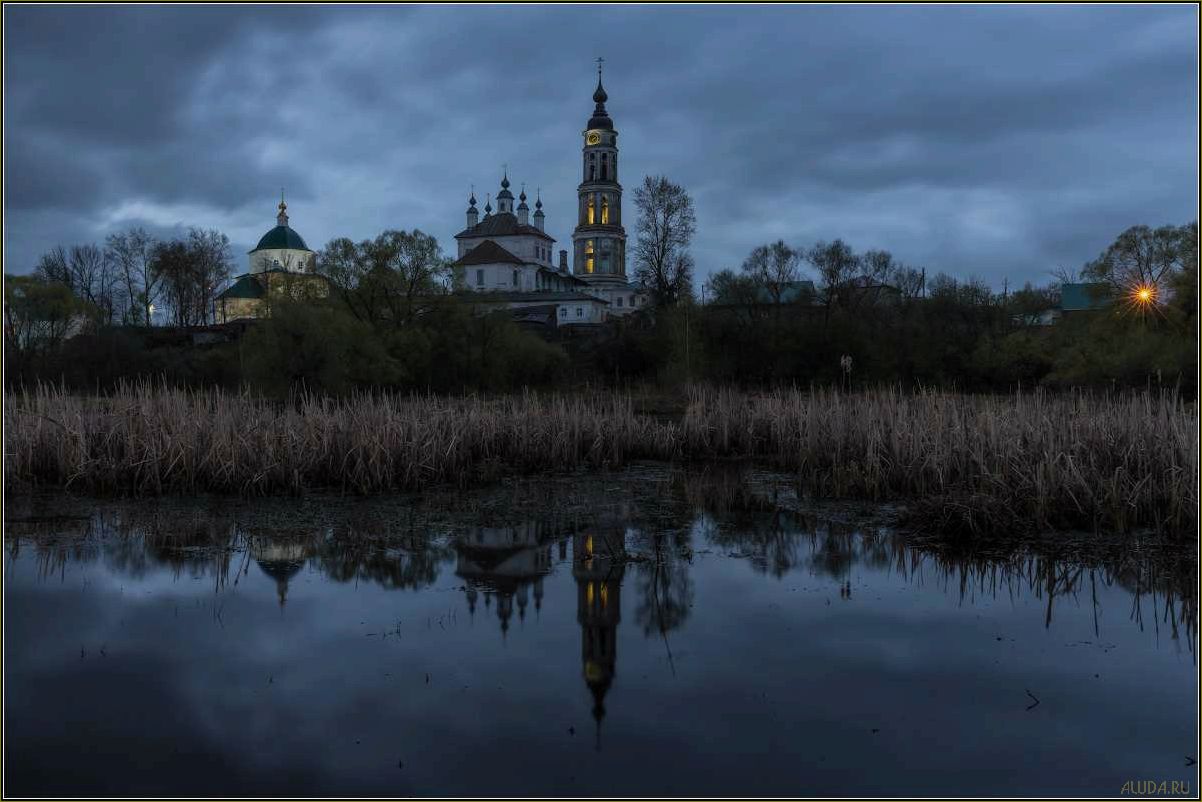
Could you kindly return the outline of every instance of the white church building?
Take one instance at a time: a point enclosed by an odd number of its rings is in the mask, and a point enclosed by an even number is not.
[[[541,198],[537,196],[532,216],[523,186],[515,209],[507,172],[503,176],[494,214],[491,199],[487,199],[481,219],[474,192],[469,197],[465,228],[456,235],[458,259],[452,264],[452,281],[457,291],[477,294],[472,300],[480,308],[498,307],[529,311],[529,319],[540,319],[556,327],[602,323],[646,307],[649,297],[644,290],[628,281],[626,270],[626,233],[622,223],[622,188],[618,181],[617,133],[605,107],[607,96],[598,73],[594,112],[583,132],[582,180],[578,188],[578,218],[572,237],[572,262],[569,268],[568,250],[560,250],[555,261],[554,238],[547,234]]]

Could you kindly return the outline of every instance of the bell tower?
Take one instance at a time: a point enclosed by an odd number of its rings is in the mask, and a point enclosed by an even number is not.
[[[603,59],[598,58],[598,82],[593,97],[595,108],[583,134],[582,165],[582,180],[578,188],[578,222],[573,232],[573,274],[591,284],[626,283],[626,233],[622,223],[621,201],[622,188],[618,181],[618,162],[617,133],[604,105],[608,98],[601,79]]]

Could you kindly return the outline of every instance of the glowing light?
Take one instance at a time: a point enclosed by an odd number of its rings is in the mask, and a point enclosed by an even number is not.
[[[1133,308],[1140,311],[1154,309],[1158,299],[1158,294],[1157,287],[1153,284],[1141,283],[1133,286],[1129,289],[1128,300],[1129,305]]]

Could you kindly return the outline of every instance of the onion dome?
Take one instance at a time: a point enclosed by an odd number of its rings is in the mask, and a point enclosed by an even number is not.
[[[294,230],[289,227],[289,221],[286,203],[281,200],[277,217],[277,225],[262,236],[258,243],[251,253],[261,250],[273,249],[309,250],[302,237]]]
[[[473,190],[469,199],[469,207],[467,211],[469,214],[473,214],[477,213],[476,204],[477,204],[477,200],[474,195],[474,190]]]
[[[484,208],[486,216],[491,215],[492,209],[491,202],[486,195],[486,204]]]
[[[612,130],[613,124],[607,112],[605,106],[608,96],[602,85],[601,77],[599,71],[597,87],[593,95],[593,99],[596,105],[593,114],[588,123],[587,129],[603,129]]]
[[[524,184],[519,197],[520,203],[517,210],[530,210],[526,202],[527,196],[524,190]]]
[[[503,178],[501,184],[501,190],[498,194],[498,200],[507,199],[512,199],[513,196],[509,189],[510,184],[507,178],[507,171]]]

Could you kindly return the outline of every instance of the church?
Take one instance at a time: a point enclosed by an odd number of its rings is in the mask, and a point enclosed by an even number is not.
[[[619,181],[618,134],[605,106],[608,96],[602,84],[599,67],[592,114],[582,132],[581,181],[577,188],[577,218],[571,237],[571,250],[555,248],[556,240],[548,234],[540,191],[536,192],[532,214],[524,184],[515,199],[505,170],[495,200],[487,195],[481,216],[474,190],[469,198],[465,226],[455,237],[458,251],[451,266],[452,289],[468,299],[479,312],[512,309],[519,322],[537,324],[550,329],[601,324],[647,307],[649,294],[627,279],[627,237],[622,214],[622,187]],[[282,297],[323,298],[330,295],[330,284],[301,235],[290,226],[286,202],[281,198],[275,227],[266,232],[248,256],[248,273],[238,276],[216,299],[216,319],[221,322],[270,316],[273,301]]]
[[[531,214],[524,185],[515,206],[507,171],[503,174],[494,212],[491,197],[486,198],[482,219],[474,191],[469,198],[465,228],[455,235],[458,259],[451,265],[454,290],[473,294],[472,301],[477,308],[510,308],[525,314],[524,319],[557,327],[596,324],[637,311],[648,303],[646,291],[628,281],[626,267],[626,233],[622,220],[622,188],[618,178],[617,132],[605,106],[608,96],[602,84],[599,67],[592,115],[582,133],[581,183],[577,187],[577,221],[571,237],[571,266],[568,249],[560,249],[555,260],[555,239],[546,232],[546,219],[539,191]]]
[[[264,234],[254,249],[248,253],[248,272],[235,278],[232,284],[215,298],[216,321],[224,323],[240,319],[269,317],[272,302],[282,297],[290,297],[297,300],[328,297],[330,292],[329,279],[317,272],[316,253],[309,249],[301,235],[290,227],[286,204],[281,196],[277,218],[277,225]]]

